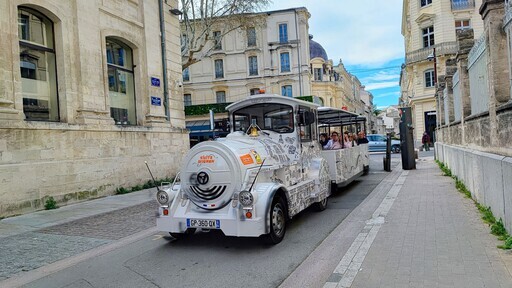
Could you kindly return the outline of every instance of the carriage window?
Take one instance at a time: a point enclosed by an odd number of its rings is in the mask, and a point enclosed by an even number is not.
[[[314,119],[311,119],[312,115],[313,115],[311,109],[307,107],[300,107],[299,110],[299,121],[300,137],[302,141],[310,141],[315,138],[316,138],[314,134],[315,130],[313,125],[315,125]]]
[[[262,130],[270,130],[279,133],[290,133],[294,131],[293,108],[290,106],[279,104],[274,104],[265,103],[261,104],[258,104],[243,108],[233,113],[234,117],[234,130],[246,132],[253,120]]]

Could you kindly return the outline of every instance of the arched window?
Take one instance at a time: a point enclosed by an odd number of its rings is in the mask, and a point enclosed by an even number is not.
[[[54,42],[53,22],[42,14],[34,10],[23,7],[19,7],[18,12],[18,31],[20,55],[20,69],[23,100],[23,110],[27,120],[59,121],[58,91],[57,86],[56,59],[55,55]]]
[[[106,51],[108,74],[108,80],[111,118],[114,118],[116,124],[121,125],[136,125],[135,92],[132,50],[125,44],[115,39],[107,38],[106,41]]]

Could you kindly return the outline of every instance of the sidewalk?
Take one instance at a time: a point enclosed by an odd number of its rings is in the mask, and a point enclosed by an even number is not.
[[[154,188],[126,194],[106,197],[66,206],[53,210],[40,211],[32,213],[0,220],[0,281],[7,279],[23,271],[29,271],[81,253],[96,247],[111,243],[123,238],[154,226],[155,210],[157,206],[154,196],[157,190]]]
[[[466,198],[456,190],[454,180],[443,175],[432,157],[418,159],[416,170],[402,171],[400,176],[347,251],[324,287],[485,287],[512,287],[512,253],[496,248],[501,243],[490,232],[490,228],[483,221],[472,200]]]

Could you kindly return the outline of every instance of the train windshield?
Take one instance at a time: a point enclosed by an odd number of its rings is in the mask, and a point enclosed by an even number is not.
[[[252,123],[254,123],[263,130],[268,130],[280,133],[290,133],[294,131],[294,123],[293,110],[292,106],[282,104],[268,103],[264,103],[260,104],[257,104],[242,108],[233,113],[234,121],[234,131],[241,131],[246,132]]]

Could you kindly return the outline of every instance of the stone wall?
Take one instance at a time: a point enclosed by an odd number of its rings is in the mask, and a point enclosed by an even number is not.
[[[473,198],[485,207],[490,207],[496,219],[502,218],[508,231],[512,231],[512,157],[507,157],[496,154],[488,153],[462,147],[447,145],[437,142],[435,146],[437,159],[446,165],[458,179],[462,181],[471,193]]]
[[[167,74],[164,78],[160,32],[159,0],[143,0],[63,1],[57,0],[0,0],[0,217],[18,214],[42,208],[46,199],[52,195],[61,205],[91,198],[114,194],[117,187],[129,187],[143,183],[151,178],[143,162],[147,160],[156,178],[176,176],[183,156],[189,148],[188,133],[185,126],[181,81],[181,60],[179,18],[168,11],[179,6],[176,0],[163,1]],[[59,112],[59,122],[29,121],[25,119],[20,68],[20,56],[18,14],[19,7],[25,7],[41,13],[53,22],[57,77]],[[106,38],[115,39],[130,47],[133,53],[133,64],[136,124],[130,126],[116,125],[110,114],[109,82],[106,55]],[[165,109],[164,82],[168,83],[169,106]],[[161,105],[152,105],[151,96],[161,98]],[[151,84],[151,77],[160,79],[161,86]]]
[[[512,231],[512,116],[511,85],[507,61],[502,60],[508,57],[505,42],[506,36],[502,29],[504,12],[503,1],[493,0],[484,0],[480,10],[484,23],[484,40],[487,47],[488,59],[485,72],[489,77],[489,84],[486,90],[489,101],[486,111],[471,116],[471,98],[479,95],[470,95],[469,89],[461,89],[460,110],[462,117],[461,121],[446,123],[439,123],[437,132],[438,138],[436,145],[436,157],[448,167],[456,177],[462,181],[471,193],[473,198],[485,207],[490,207],[497,219],[502,218],[508,231]],[[467,46],[472,43],[469,39],[473,33],[469,32],[458,33],[459,51],[457,55],[458,69],[462,76],[461,81],[472,81],[467,78],[467,55],[469,50]],[[448,106],[441,109],[453,109]]]

